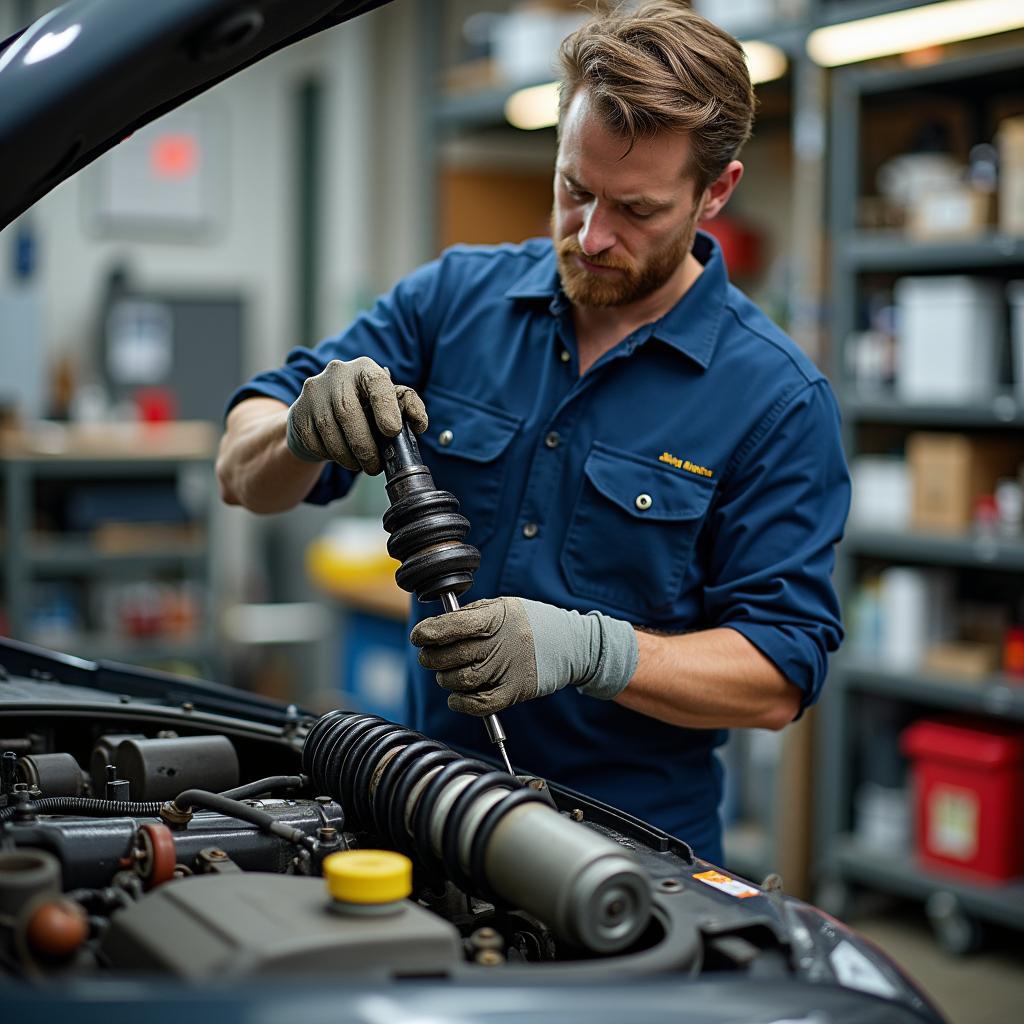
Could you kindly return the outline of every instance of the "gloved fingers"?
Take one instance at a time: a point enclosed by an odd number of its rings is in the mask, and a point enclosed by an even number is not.
[[[396,385],[395,393],[403,414],[416,433],[423,433],[427,428],[429,422],[425,406],[422,400],[415,390],[405,385]]]
[[[480,666],[472,664],[463,666],[447,671],[437,672],[437,682],[441,687],[450,691],[463,693],[477,692],[495,685],[495,681],[480,670]]]
[[[318,405],[314,406],[311,418],[313,428],[320,441],[321,453],[327,459],[340,462],[346,457],[352,458],[344,439],[340,427],[332,409],[328,403],[325,408]]]
[[[360,420],[354,417],[345,419],[343,426],[343,433],[357,467],[370,476],[378,475],[382,469],[379,451],[375,440],[370,430],[368,421],[364,418]]]
[[[378,429],[384,436],[394,437],[402,430],[402,410],[388,370],[367,359],[366,365],[360,366],[356,374],[356,387],[360,394],[368,402]]]
[[[360,400],[360,393],[353,375],[349,374],[344,377],[338,390],[332,393],[335,415],[350,454],[352,465],[341,463],[350,469],[361,469],[369,475],[377,475],[381,470],[379,451],[371,430],[367,414]]]
[[[479,665],[485,661],[493,644],[488,639],[472,638],[444,644],[425,646],[420,650],[418,657],[419,663],[425,668],[437,671],[447,671],[464,666]]]
[[[500,689],[469,693],[455,692],[450,694],[447,701],[449,708],[453,711],[480,717],[501,712],[516,702],[514,695]]]
[[[415,626],[410,635],[411,642],[420,648],[454,643],[459,641],[492,636],[499,629],[505,618],[505,607],[502,599],[484,599],[456,611],[424,619]]]

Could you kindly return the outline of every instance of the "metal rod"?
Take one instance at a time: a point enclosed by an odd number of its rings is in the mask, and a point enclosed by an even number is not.
[[[484,723],[490,740],[498,749],[507,772],[515,778],[515,774],[505,747],[506,735],[496,714],[484,716]],[[440,601],[445,612],[453,612],[460,609],[458,598],[454,593],[447,591],[440,594]]]

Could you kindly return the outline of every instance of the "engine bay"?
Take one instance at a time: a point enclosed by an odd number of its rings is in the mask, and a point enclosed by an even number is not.
[[[191,979],[342,969],[388,977],[446,976],[474,970],[561,964],[585,971],[625,957],[650,970],[694,970],[703,959],[694,923],[675,911],[681,875],[696,863],[685,845],[656,834],[632,838],[574,806],[561,809],[543,780],[515,778],[375,716],[333,713],[313,723],[301,717],[274,736],[195,732],[199,712],[185,706],[132,717],[130,704],[118,704],[106,720],[91,708],[86,722],[69,715],[6,721],[3,731],[0,887],[6,919],[6,968],[25,977],[74,969],[155,972]],[[340,912],[321,879],[325,859],[339,851],[385,849],[405,853],[414,865],[414,895],[391,913]],[[656,841],[649,866],[640,866],[638,838]]]
[[[928,1006],[895,966],[838,922],[783,893],[776,885],[756,886],[697,859],[686,844],[612,808],[530,776],[513,777],[489,763],[375,716],[335,710],[319,718],[211,684],[44,653],[9,640],[0,643],[0,970],[9,979],[36,984],[67,978],[159,978],[205,984],[278,978],[395,982],[491,983],[523,978],[534,984],[603,984],[614,978],[719,979],[839,987],[881,995],[922,1013]],[[356,851],[409,864],[409,884],[399,894],[350,880],[343,900],[329,892],[332,863]]]

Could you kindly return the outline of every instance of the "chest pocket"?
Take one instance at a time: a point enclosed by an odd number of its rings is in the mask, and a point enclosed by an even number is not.
[[[469,542],[479,547],[491,538],[496,528],[508,464],[506,453],[521,424],[521,419],[506,412],[435,386],[427,389],[423,395],[429,418],[429,427],[419,440],[423,456],[438,487],[453,493],[460,503],[460,511],[470,522]]]
[[[562,567],[574,592],[642,617],[663,608],[676,598],[716,486],[712,481],[594,443],[584,465],[584,480],[571,518],[562,555]]]

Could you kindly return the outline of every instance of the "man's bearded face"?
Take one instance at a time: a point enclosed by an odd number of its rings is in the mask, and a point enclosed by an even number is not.
[[[560,123],[551,227],[563,289],[574,304],[581,307],[621,307],[643,300],[665,286],[680,271],[690,251],[705,197],[692,173],[693,155],[689,134],[667,131],[629,141],[609,127],[603,113],[585,88],[573,95]]]
[[[676,232],[646,253],[642,259],[634,260],[627,257],[604,254],[585,257],[575,232],[561,238],[557,238],[557,214],[553,211],[551,221],[552,236],[555,240],[558,268],[563,289],[573,304],[585,307],[613,307],[626,305],[645,298],[662,287],[677,270],[692,248],[699,211],[696,204],[689,216]],[[590,270],[586,264],[595,265],[603,270]]]

